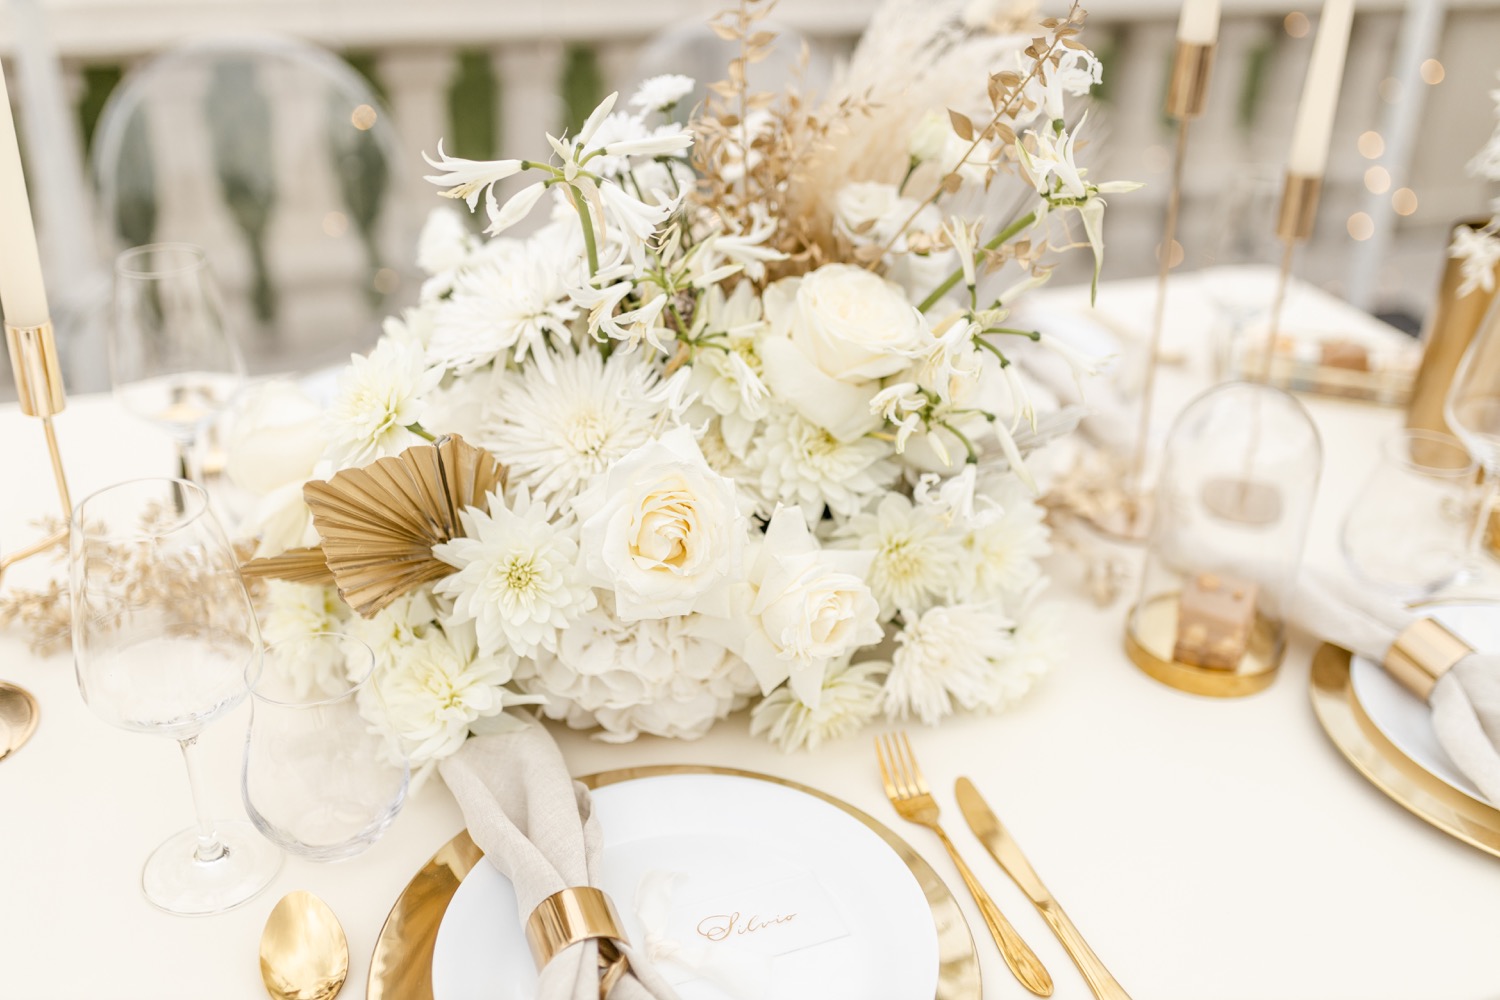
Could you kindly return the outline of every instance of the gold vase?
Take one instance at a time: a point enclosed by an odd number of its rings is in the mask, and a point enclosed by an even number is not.
[[[1495,291],[1478,288],[1461,297],[1457,294],[1463,281],[1460,260],[1447,256],[1436,300],[1422,338],[1424,349],[1421,365],[1415,380],[1408,409],[1407,427],[1452,434],[1444,416],[1445,400],[1459,364],[1496,295]],[[1467,220],[1459,224],[1477,229],[1489,224],[1487,220]],[[1491,288],[1500,287],[1500,283],[1493,283]]]

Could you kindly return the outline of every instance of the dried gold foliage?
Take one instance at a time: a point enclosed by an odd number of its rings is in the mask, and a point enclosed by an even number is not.
[[[770,267],[765,281],[808,271],[840,259],[878,267],[895,252],[894,242],[911,228],[922,209],[963,186],[957,168],[941,174],[929,163],[913,171],[906,152],[891,137],[909,135],[921,112],[945,105],[955,133],[971,146],[964,160],[983,164],[985,189],[999,174],[1015,174],[1017,121],[1030,121],[1038,109],[1035,84],[1046,81],[1067,51],[1085,49],[1077,38],[1086,14],[1076,2],[1063,17],[1029,22],[1035,34],[1023,48],[1009,38],[1035,16],[1026,4],[996,15],[993,24],[977,27],[951,23],[954,4],[941,11],[922,0],[887,5],[856,53],[850,76],[823,101],[811,101],[796,85],[776,94],[751,91],[747,69],[769,56],[776,35],[760,26],[775,2],[742,0],[710,22],[717,37],[740,45],[722,80],[709,85],[710,96],[692,126],[695,134],[694,163],[701,178],[693,206],[731,232],[745,232],[768,222],[776,228],[766,245],[787,254],[787,259]],[[872,180],[895,184],[904,179],[918,207],[883,247],[855,246],[835,232],[833,206],[836,195],[850,181]],[[947,106],[947,98],[967,86],[953,71],[976,72],[968,82],[989,114]],[[1049,248],[1039,241],[1022,253],[985,259],[990,268],[1006,262],[1035,267]],[[1003,53],[1024,56],[1018,68],[996,68],[993,60]],[[927,252],[934,241],[913,238],[907,252]]]
[[[127,595],[133,605],[199,602],[212,588],[203,586],[206,576],[221,573],[223,568],[186,555],[163,559],[158,551],[149,546],[100,543],[88,558],[110,567],[109,583]],[[67,648],[71,637],[71,599],[67,582],[53,577],[40,589],[0,589],[0,628],[16,629],[25,635],[32,653],[48,657]],[[253,539],[237,543],[234,556],[240,561],[248,559],[254,548]],[[62,519],[51,519],[37,523],[47,535],[66,528]],[[263,586],[247,579],[246,586],[253,603],[262,596]],[[69,556],[65,545],[54,550],[53,559],[59,570]],[[149,512],[143,519],[143,527],[149,530],[155,518]]]

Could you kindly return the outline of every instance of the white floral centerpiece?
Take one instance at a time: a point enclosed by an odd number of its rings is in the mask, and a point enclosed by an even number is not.
[[[461,534],[432,548],[447,575],[362,618],[329,586],[271,581],[263,623],[268,640],[320,628],[350,631],[374,648],[380,661],[364,708],[421,763],[452,753],[469,734],[506,724],[505,709],[521,703],[608,740],[700,736],[731,712],[753,704],[752,727],[785,748],[814,747],[881,716],[935,722],[958,710],[999,710],[1024,694],[1058,657],[1062,624],[1040,597],[1047,536],[1025,455],[1076,422],[1076,413],[1039,410],[1010,345],[1054,346],[1080,373],[1090,364],[1035,333],[1006,326],[1014,298],[1048,277],[1048,238],[1074,221],[1099,257],[1105,194],[1134,186],[1095,183],[1078,164],[1066,107],[1101,78],[1098,60],[1078,41],[1082,12],[1029,25],[956,0],[898,0],[881,10],[831,97],[753,93],[746,75],[773,44],[750,2],[713,22],[740,52],[686,127],[670,117],[696,84],[677,75],[650,79],[623,105],[611,94],[574,133],[548,137],[550,160],[468,161],[437,152],[430,181],[489,220],[481,241],[449,210],[434,214],[420,239],[419,262],[428,275],[418,307],[388,321],[378,345],[343,372],[326,420],[281,397],[243,419],[229,452],[285,455],[284,475],[258,475],[260,555],[319,543],[299,488],[452,433],[490,452],[505,470],[504,485],[461,513]],[[508,233],[539,212],[546,217],[524,238]]]

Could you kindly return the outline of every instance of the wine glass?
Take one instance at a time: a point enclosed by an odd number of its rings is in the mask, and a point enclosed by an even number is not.
[[[1484,484],[1469,547],[1469,558],[1472,566],[1477,566],[1482,556],[1486,531],[1500,484],[1500,311],[1492,306],[1465,354],[1446,397],[1445,418],[1448,425],[1463,442],[1484,472]]]
[[[247,678],[252,698],[252,718],[245,749],[241,789],[248,814],[258,829],[285,850],[320,862],[355,856],[375,842],[394,819],[404,802],[409,776],[407,761],[393,742],[368,723],[359,711],[359,699],[376,666],[373,650],[362,642],[339,633],[319,632],[272,642]]]
[[[281,865],[281,853],[244,821],[214,823],[205,811],[195,747],[203,728],[235,707],[246,697],[245,675],[262,653],[255,616],[233,552],[200,487],[175,479],[142,479],[118,484],[89,496],[75,508],[70,524],[72,640],[77,681],[86,704],[105,721],[125,730],[175,738],[184,754],[198,825],[173,835],[150,855],[142,873],[142,887],[149,901],[167,912],[192,916],[222,912],[251,899],[269,883]]]
[[[227,405],[244,380],[244,364],[237,344],[225,325],[221,298],[204,250],[189,244],[160,242],[125,250],[115,261],[114,320],[109,341],[109,368],[115,397],[127,410],[161,427],[172,436],[178,452],[179,476],[201,482],[192,448],[199,435]]]
[[[1415,598],[1431,594],[1454,580],[1464,570],[1475,466],[1463,443],[1449,435],[1420,429],[1398,431],[1385,441],[1381,459],[1345,516],[1339,540],[1346,560],[1359,578],[1400,598]]]

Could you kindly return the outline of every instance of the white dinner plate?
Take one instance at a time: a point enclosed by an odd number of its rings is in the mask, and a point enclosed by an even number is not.
[[[1452,787],[1481,803],[1490,804],[1480,791],[1453,763],[1438,742],[1427,704],[1407,690],[1378,664],[1363,657],[1354,656],[1351,661],[1351,679],[1356,697],[1370,719],[1390,741],[1413,761]],[[1477,649],[1500,652],[1500,606],[1493,603],[1456,603],[1425,608],[1424,612],[1436,619]]]
[[[701,976],[670,966],[662,969],[684,1000],[826,1000],[831,997],[894,1000],[935,996],[940,958],[932,909],[911,870],[882,838],[852,815],[819,798],[771,782],[730,775],[688,774],[645,777],[594,789],[592,803],[605,835],[601,886],[615,902],[629,940],[638,947],[649,937],[637,911],[638,889],[671,885],[666,919],[657,919],[650,932],[675,940],[704,972]],[[537,980],[510,883],[491,865],[481,863],[466,876],[446,910],[433,950],[432,981],[434,1000],[533,1000]],[[740,989],[724,989],[722,981],[738,982]]]

